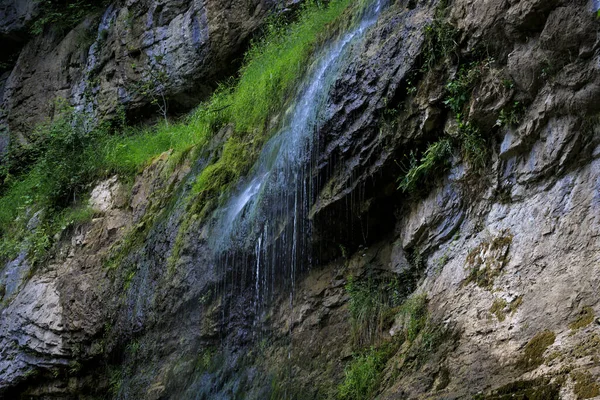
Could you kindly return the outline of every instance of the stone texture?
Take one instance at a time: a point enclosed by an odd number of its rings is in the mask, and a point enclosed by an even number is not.
[[[189,110],[214,90],[218,81],[234,73],[241,60],[240,55],[269,12],[275,8],[275,2],[259,0],[249,2],[233,0],[217,1],[180,0],[176,1],[150,0],[130,0],[118,6],[111,5],[101,15],[91,16],[65,35],[53,30],[32,38],[23,49],[7,82],[4,96],[0,99],[6,112],[5,120],[13,135],[24,141],[35,125],[53,115],[53,99],[60,97],[68,99],[77,109],[85,110],[100,119],[114,117],[119,107],[123,106],[131,118],[159,116],[159,112],[151,103],[153,97],[141,94],[149,91],[166,98],[171,112]]]
[[[418,69],[424,29],[434,16],[435,2],[395,2],[384,14],[335,83],[319,134],[321,151],[316,167],[320,188],[312,214],[317,245],[322,247],[311,270],[297,279],[293,301],[288,293],[281,293],[268,309],[256,316],[251,271],[234,284],[207,259],[207,228],[198,215],[190,215],[186,199],[195,175],[206,164],[187,160],[173,171],[166,152],[136,178],[129,201],[121,201],[123,188],[114,178],[99,184],[92,194],[92,205],[100,212],[92,222],[65,234],[54,259],[28,279],[19,278],[7,288],[0,323],[0,386],[9,396],[25,394],[40,398],[59,391],[64,398],[104,394],[110,390],[111,371],[124,371],[116,397],[133,399],[232,398],[263,399],[278,395],[278,387],[314,399],[334,395],[355,350],[346,284],[349,274],[361,279],[399,279],[405,294],[425,294],[429,299],[428,310],[436,322],[452,333],[440,345],[419,354],[409,342],[396,349],[384,369],[378,395],[381,399],[454,399],[488,395],[505,385],[526,381],[534,388],[556,385],[561,399],[575,399],[577,373],[583,371],[599,379],[600,327],[596,321],[573,329],[583,312],[600,313],[600,148],[597,22],[585,1],[455,1],[448,12],[461,37],[458,52],[466,54],[488,40],[493,41],[480,79],[465,110],[481,127],[490,155],[484,170],[476,173],[456,155],[449,168],[424,182],[420,191],[409,196],[397,190],[403,157],[456,127],[444,104],[444,84],[456,74],[452,56],[414,77],[415,91],[406,91],[409,69]],[[538,366],[521,362],[533,339],[549,330],[557,337],[550,346],[541,349]],[[513,126],[494,126],[500,111],[517,100],[524,104],[524,117]],[[151,14],[161,16],[156,27],[182,22],[179,1]],[[385,320],[382,341],[401,337],[402,318]],[[3,269],[3,278],[28,271],[24,255]],[[116,269],[106,268],[106,256],[122,247],[126,253]],[[71,376],[63,372],[75,361],[85,364]],[[490,270],[484,283],[472,278],[474,271]],[[172,261],[173,247],[182,246],[181,257]],[[191,228],[180,236],[179,230],[184,221]],[[514,87],[503,87],[503,79],[512,79]],[[38,379],[31,379],[31,371],[42,371]],[[383,111],[390,106],[395,109],[391,116]]]

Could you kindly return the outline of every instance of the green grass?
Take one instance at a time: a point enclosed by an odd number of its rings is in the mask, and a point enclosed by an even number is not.
[[[452,157],[452,146],[449,138],[443,138],[438,141],[430,144],[424,152],[419,160],[413,151],[409,158],[409,165],[405,173],[400,179],[398,188],[403,191],[414,193],[418,191],[418,187],[426,177],[430,177],[439,172],[443,172],[449,165]]]
[[[141,128],[126,127],[124,123],[104,124],[92,130],[88,128],[86,116],[75,112],[59,101],[59,117],[39,126],[34,133],[34,142],[24,156],[12,157],[17,161],[0,171],[4,182],[0,188],[0,258],[9,258],[25,248],[47,249],[51,244],[63,211],[82,202],[94,183],[115,173],[124,178],[134,176],[163,152],[171,150],[170,162],[176,162],[185,156],[196,157],[205,149],[214,135],[226,126],[230,127],[230,133],[219,154],[199,176],[194,186],[196,201],[202,209],[208,200],[226,190],[227,186],[249,170],[257,158],[261,148],[273,130],[273,118],[283,111],[295,93],[315,51],[344,24],[349,24],[364,4],[355,4],[350,0],[332,0],[326,6],[311,0],[301,7],[296,22],[290,23],[272,19],[261,39],[253,43],[247,54],[238,79],[222,85],[209,100],[202,104],[186,118],[176,123],[163,123],[155,127]],[[28,219],[39,209],[45,209],[42,225],[47,226],[36,240],[24,240],[37,234],[26,229]],[[67,3],[67,11],[60,9],[57,13],[69,12],[84,0]],[[37,24],[39,28],[48,22],[41,21]],[[45,0],[43,6],[51,4],[50,0]],[[14,149],[18,153],[23,149]]]
[[[271,22],[262,40],[254,43],[246,56],[246,61],[238,81],[231,91],[221,98],[220,106],[223,110],[224,117],[234,128],[235,132],[224,145],[221,157],[199,176],[194,187],[195,194],[203,193],[209,197],[223,191],[225,186],[247,172],[257,159],[260,150],[272,131],[270,124],[275,117],[282,112],[297,90],[297,86],[305,73],[311,57],[315,51],[343,22],[351,19],[350,0],[333,0],[326,7],[312,1],[303,5],[298,21],[290,25],[280,22]]]
[[[344,288],[349,297],[349,308],[352,333],[352,339],[355,345],[361,347],[378,343],[382,340],[384,331],[390,327],[395,308],[401,304],[402,283],[396,276],[392,277],[369,278],[360,280],[350,275]]]
[[[355,355],[353,360],[348,365],[345,369],[343,382],[338,386],[338,398],[342,400],[364,400],[374,398],[380,385],[382,374],[386,366],[387,362],[396,350],[396,343],[392,342],[388,342],[378,347],[371,347],[365,351]]]

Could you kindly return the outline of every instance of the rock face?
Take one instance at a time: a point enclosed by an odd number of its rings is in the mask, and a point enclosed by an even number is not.
[[[139,399],[336,398],[348,367],[372,346],[385,354],[373,392],[358,398],[405,399],[513,398],[588,399],[600,395],[600,326],[596,318],[600,310],[600,52],[595,3],[583,1],[456,0],[447,4],[428,1],[399,1],[389,6],[355,51],[333,87],[318,134],[320,147],[314,173],[320,183],[311,212],[317,258],[310,271],[298,277],[294,293],[280,293],[267,311],[255,312],[252,270],[239,282],[226,281],[207,256],[208,226],[186,203],[191,183],[210,157],[199,161],[186,159],[171,169],[167,152],[141,173],[130,190],[115,178],[97,184],[89,201],[98,214],[91,223],[65,230],[50,262],[33,270],[24,256],[5,266],[0,277],[0,393],[9,398],[102,398],[107,392],[114,398]],[[113,51],[98,49],[74,54],[66,43],[80,29],[99,24],[90,19],[65,37],[43,36],[26,45],[50,49],[78,62],[72,74],[88,73],[83,65],[97,59],[99,82],[92,96],[94,112],[109,112],[105,100],[117,95],[111,82],[141,78],[133,68],[127,72],[128,57],[137,57],[148,71],[154,54],[165,54],[170,94],[190,104],[202,97],[182,95],[192,86],[208,92],[224,63],[236,53],[268,7],[264,4],[238,4],[133,2],[106,10],[99,34]],[[448,164],[425,176],[412,194],[397,189],[411,152],[421,160],[427,146],[445,138],[455,146]],[[362,282],[371,294],[390,295],[392,306],[361,339],[352,311],[356,306],[352,283]],[[25,59],[36,55],[24,50],[6,88],[21,94],[42,69],[27,75]],[[415,334],[402,308],[392,301],[425,298],[426,319]],[[450,109],[451,84],[469,71],[475,78],[459,93],[464,99],[459,117]],[[478,128],[476,150],[486,158],[478,167],[466,156],[465,121]],[[58,84],[83,107],[86,99],[75,95],[80,77]],[[210,44],[231,34],[239,39],[216,50]],[[8,123],[18,128],[18,108],[14,106]],[[139,31],[126,29],[128,14]],[[127,91],[128,104],[141,104]],[[127,42],[140,51],[126,54]]]
[[[34,126],[52,116],[56,97],[65,98],[78,109],[87,111],[99,119],[110,118],[121,108],[133,117],[157,114],[156,100],[171,113],[190,109],[214,90],[218,81],[234,73],[241,60],[243,51],[269,12],[276,8],[275,2],[259,0],[254,1],[184,1],[140,0],[110,5],[97,15],[90,16],[73,30],[66,33],[48,29],[42,34],[31,38],[21,52],[8,78],[0,101],[5,112],[4,119],[14,137],[24,142]],[[6,4],[6,19],[0,18],[6,24],[1,28],[10,32],[25,25],[31,14],[34,2],[13,2]],[[0,36],[3,46],[8,37]]]

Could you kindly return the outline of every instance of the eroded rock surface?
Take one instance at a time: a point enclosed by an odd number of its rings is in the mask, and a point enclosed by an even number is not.
[[[316,255],[312,269],[297,279],[293,298],[283,292],[266,311],[256,314],[252,271],[240,271],[240,282],[223,281],[227,274],[215,269],[206,249],[210,230],[198,214],[188,215],[190,183],[207,160],[170,164],[167,152],[141,173],[130,191],[115,178],[98,184],[90,202],[99,214],[90,223],[65,233],[52,261],[30,273],[24,256],[3,268],[4,300],[0,323],[0,387],[8,393],[69,398],[94,398],[103,393],[127,399],[234,398],[334,398],[357,349],[350,312],[349,275],[360,281],[401,282],[396,297],[426,296],[431,321],[445,335],[402,340],[407,322],[401,314],[385,317],[377,329],[381,342],[399,343],[388,356],[375,394],[384,399],[532,398],[575,399],[598,395],[600,341],[600,128],[597,117],[600,101],[598,26],[591,1],[553,1],[455,0],[442,13],[454,30],[455,49],[426,66],[431,41],[427,28],[436,18],[437,1],[399,1],[389,6],[350,60],[333,88],[319,135],[321,148],[315,170],[320,186],[312,212]],[[143,3],[126,3],[134,21],[154,16],[151,26],[136,33],[125,30],[125,7],[108,12],[111,22],[106,39],[113,44],[126,37],[141,48],[140,61],[168,43],[174,93],[186,88],[207,69],[200,59],[179,63],[196,43],[200,52],[213,50],[204,42],[179,43],[173,27],[193,36],[193,21],[207,20],[197,37],[241,36],[255,26],[266,5],[236,5],[236,14],[226,14],[218,3]],[[427,177],[414,194],[398,191],[398,179],[405,171],[406,156],[443,137],[459,138],[459,124],[447,104],[447,84],[460,74],[455,61],[460,58],[479,73],[461,115],[478,126],[486,146],[484,167],[474,169],[457,148],[448,166]],[[107,57],[100,49],[101,71],[114,70],[113,80],[124,79],[115,55]],[[249,17],[241,27],[218,30],[219,21]],[[521,114],[509,123],[500,117],[517,103]],[[96,99],[113,92],[107,82],[100,84]],[[236,41],[222,54],[232,54],[242,45]]]

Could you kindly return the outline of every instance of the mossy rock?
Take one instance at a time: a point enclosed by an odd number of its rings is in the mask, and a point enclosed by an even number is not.
[[[514,381],[495,390],[490,394],[486,396],[482,395],[473,397],[478,400],[559,400],[560,385],[556,382],[551,383],[550,379],[542,377],[537,379],[526,381]]]
[[[466,285],[472,282],[482,288],[490,290],[493,286],[495,280],[501,273],[508,259],[508,255],[513,238],[511,234],[506,233],[491,240],[482,242],[470,251],[466,259],[466,264],[470,271],[468,276],[464,283]]]
[[[502,322],[506,319],[506,315],[505,311],[504,311],[508,304],[505,300],[500,298],[501,299],[496,299],[492,305],[489,311],[496,316],[499,321]]]
[[[517,366],[525,371],[529,371],[534,369],[541,365],[544,361],[543,355],[547,348],[554,343],[556,336],[554,332],[547,330],[534,336],[527,344],[523,354],[517,362]]]
[[[588,306],[582,309],[579,314],[576,320],[572,322],[569,326],[570,329],[574,331],[586,327],[594,321],[595,314],[593,308]]]
[[[577,371],[572,374],[575,384],[574,391],[577,396],[577,399],[588,399],[593,398],[600,395],[600,387],[590,373],[586,371]]]

